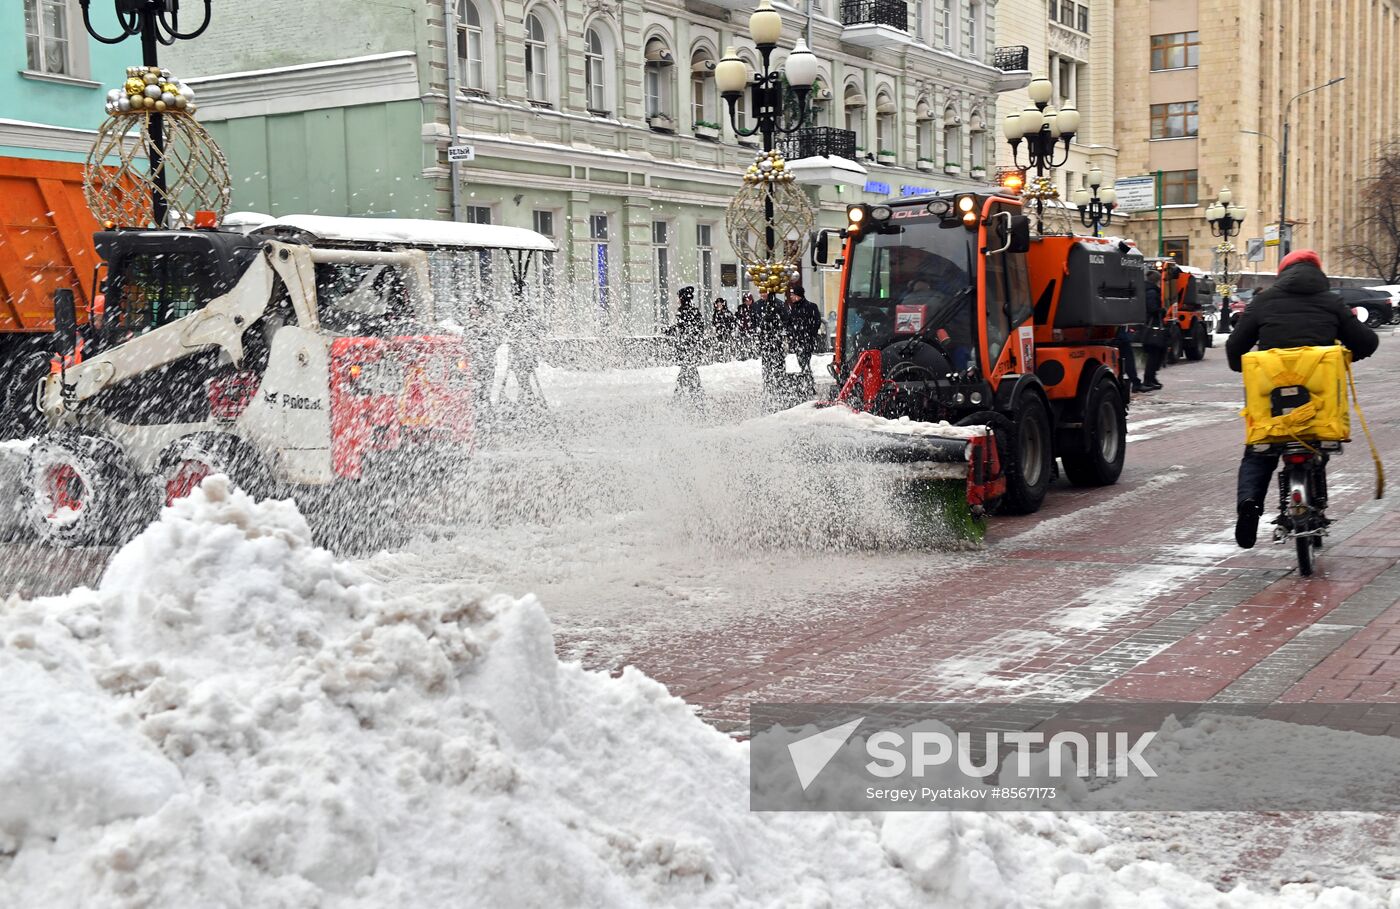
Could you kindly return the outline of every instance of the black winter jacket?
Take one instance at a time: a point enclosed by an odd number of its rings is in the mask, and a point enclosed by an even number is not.
[[[1338,295],[1330,290],[1328,279],[1321,269],[1305,262],[1286,268],[1272,287],[1256,294],[1227,340],[1226,351],[1230,368],[1237,372],[1242,370],[1242,356],[1257,345],[1260,350],[1309,346],[1327,346],[1339,342],[1351,350],[1353,360],[1361,360],[1375,352],[1380,342],[1376,333],[1359,321]]]

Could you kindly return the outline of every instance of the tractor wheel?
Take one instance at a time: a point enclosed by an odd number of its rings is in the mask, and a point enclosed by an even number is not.
[[[1024,395],[1017,412],[1012,419],[1013,431],[997,437],[1004,440],[1001,453],[1005,470],[1007,488],[999,509],[1006,514],[1029,514],[1038,511],[1042,504],[1052,478],[1054,456],[1051,424],[1046,405],[1038,395],[1029,393]]]
[[[1198,319],[1193,324],[1187,336],[1182,343],[1182,350],[1187,360],[1194,361],[1201,361],[1205,356],[1206,350],[1209,345],[1209,338],[1205,329],[1204,322]]]
[[[256,498],[265,496],[269,490],[269,477],[261,459],[237,437],[211,432],[184,437],[165,449],[158,462],[155,478],[155,496],[161,506],[169,506],[193,492],[209,475],[222,474],[228,477],[233,486]]]
[[[1065,454],[1061,457],[1066,477],[1076,486],[1105,486],[1114,484],[1121,475],[1125,458],[1127,429],[1126,416],[1122,393],[1117,383],[1111,380],[1104,380],[1095,385],[1088,396],[1084,416],[1087,450],[1081,453]]]
[[[150,508],[123,452],[115,442],[104,438],[74,435],[45,438],[35,443],[30,452],[27,490],[29,519],[40,541],[50,545],[67,547],[92,546],[123,542],[150,519]]]
[[[36,434],[42,426],[43,418],[35,403],[37,387],[50,370],[49,356],[32,347],[26,347],[17,351],[11,364],[3,373],[3,383],[0,388],[0,430],[5,438],[28,438]]]
[[[1167,327],[1168,337],[1168,342],[1163,364],[1173,364],[1181,360],[1184,356],[1183,345],[1183,336],[1179,323],[1175,323]]]

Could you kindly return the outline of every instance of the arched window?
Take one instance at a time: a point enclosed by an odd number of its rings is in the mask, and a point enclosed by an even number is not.
[[[878,155],[889,157],[894,157],[898,150],[899,138],[896,134],[895,116],[897,109],[891,97],[887,92],[882,91],[877,94],[876,103],[876,143]]]
[[[916,163],[932,164],[934,160],[934,145],[933,116],[927,99],[921,99],[916,106],[916,117],[915,134],[916,142]]]
[[[608,112],[609,107],[605,95],[606,82],[604,48],[603,42],[596,29],[588,28],[585,35],[585,62],[586,104],[590,111],[601,113]]]
[[[486,91],[485,36],[479,11],[473,0],[460,0],[458,7],[457,50],[461,83],[463,88],[476,91]]]
[[[644,93],[645,113],[649,124],[655,129],[674,129],[672,113],[673,79],[672,75],[674,59],[664,40],[656,36],[646,42],[645,49]]]
[[[695,50],[691,59],[691,87],[692,125],[718,128],[721,116],[716,108],[716,95],[713,74],[716,64],[712,54],[707,48],[702,47]]]
[[[955,106],[951,105],[945,108],[943,121],[944,131],[944,165],[961,166],[962,160],[961,117],[959,117]]]
[[[844,106],[845,128],[854,134],[854,140],[858,156],[864,151],[864,131],[863,127],[865,112],[866,99],[864,95],[856,84],[852,83],[846,86],[844,93]]]
[[[987,159],[986,154],[987,146],[985,125],[980,111],[974,110],[970,116],[968,126],[970,147],[969,152],[969,166],[975,170],[980,169],[985,172]]]
[[[548,33],[538,14],[532,13],[525,18],[525,67],[527,100],[539,104],[550,104],[550,81]]]

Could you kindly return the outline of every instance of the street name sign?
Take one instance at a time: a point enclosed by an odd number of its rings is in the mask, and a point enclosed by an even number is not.
[[[449,162],[469,162],[474,160],[475,156],[475,150],[473,145],[462,145],[460,146],[449,146],[447,150]]]

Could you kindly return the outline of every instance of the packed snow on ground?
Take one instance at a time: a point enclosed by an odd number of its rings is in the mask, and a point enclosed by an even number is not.
[[[863,815],[749,812],[745,747],[705,725],[660,685],[632,670],[614,677],[556,661],[548,618],[535,598],[476,598],[451,585],[406,597],[311,544],[305,522],[290,503],[254,503],[215,477],[114,556],[98,588],[33,602],[9,601],[0,615],[0,906],[66,907],[696,906],[1375,906],[1379,897],[1307,883],[1223,895],[1165,863],[1133,860],[1094,819],[1040,813]]]

